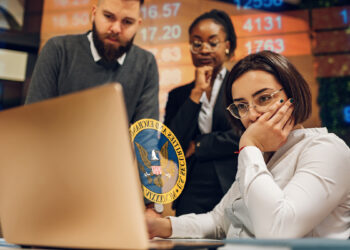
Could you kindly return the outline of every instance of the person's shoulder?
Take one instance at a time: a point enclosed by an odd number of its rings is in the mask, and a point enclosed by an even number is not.
[[[348,183],[348,177],[350,173],[350,149],[346,142],[337,135],[328,131],[327,128],[318,128],[321,132],[312,136],[311,137],[308,144],[305,147],[305,154],[312,162],[316,162],[317,165],[311,163],[311,166],[318,167],[325,170],[329,172],[334,179],[338,181],[342,180],[345,175],[346,177],[346,183]],[[348,185],[349,191],[350,193],[350,185]]]
[[[136,45],[132,45],[130,49],[126,54],[126,56],[125,61],[123,65],[129,70],[133,70],[134,72],[138,72],[141,74],[156,74],[156,71],[158,71],[157,64],[156,60],[153,54],[140,47]]]
[[[40,53],[41,56],[47,57],[51,56],[55,57],[61,61],[64,57],[71,58],[75,55],[78,55],[78,57],[83,54],[86,54],[89,50],[89,42],[86,34],[76,34],[74,35],[67,35],[55,36],[49,39],[44,45]],[[67,59],[70,60],[72,59]]]
[[[320,135],[318,139],[321,142],[328,145],[328,146],[334,150],[345,154],[343,155],[346,156],[350,161],[350,149],[346,142],[337,135],[333,133],[325,133],[327,134]]]
[[[350,149],[343,140],[333,133],[328,132],[327,128],[306,128],[304,129],[299,129],[292,131],[288,138],[284,152],[285,157],[291,159],[291,163],[296,162],[296,171],[304,171],[312,173],[316,171],[327,175],[331,173],[338,173],[331,178],[338,178],[342,175],[350,175]]]
[[[129,52],[133,57],[142,58],[148,60],[155,60],[155,59],[154,55],[150,52],[142,48],[137,45],[133,44]]]
[[[142,54],[147,55],[153,55],[152,53],[143,48],[142,48],[139,46],[135,44],[133,44],[131,48],[131,51],[132,49],[134,53]]]
[[[54,44],[57,46],[63,45],[67,45],[81,43],[86,40],[87,42],[87,35],[85,34],[71,34],[69,35],[63,35],[55,36],[51,38],[47,41],[47,44]]]
[[[339,137],[336,134],[328,132],[327,128],[306,128],[308,129],[303,129],[299,132],[303,133],[304,147],[306,152],[311,151],[317,150],[321,154],[325,154],[325,156],[330,155],[336,155],[340,157],[343,157],[350,161],[350,149],[346,143]]]
[[[169,92],[169,95],[172,95],[183,94],[191,91],[194,86],[194,82],[190,82],[192,83],[187,83],[183,85],[176,87]]]
[[[306,137],[310,137],[309,139],[315,144],[322,144],[329,145],[327,144],[335,145],[339,145],[348,149],[349,149],[347,145],[345,143],[340,137],[333,133],[328,131],[328,129],[324,127],[320,128],[310,128],[304,129],[304,134],[305,132]]]

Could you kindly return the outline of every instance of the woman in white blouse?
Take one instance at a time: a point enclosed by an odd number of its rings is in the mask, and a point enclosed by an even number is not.
[[[308,85],[301,75],[285,57],[269,51],[264,51],[246,57],[239,61],[231,71],[226,86],[226,100],[228,104],[227,110],[231,113],[232,122],[242,130],[236,180],[219,204],[210,212],[203,214],[189,214],[178,217],[160,218],[147,218],[149,234],[153,237],[232,238],[248,237],[271,238],[323,237],[345,239],[350,237],[350,149],[342,140],[332,133],[328,133],[326,128],[304,128],[301,124],[311,115],[311,95]]]

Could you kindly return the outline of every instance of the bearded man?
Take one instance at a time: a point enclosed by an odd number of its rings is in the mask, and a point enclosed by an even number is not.
[[[29,87],[26,100],[27,104],[112,82],[119,82],[123,86],[124,96],[130,124],[142,118],[149,118],[158,119],[159,114],[158,99],[159,81],[157,65],[154,56],[150,53],[133,44],[134,37],[142,21],[140,14],[140,9],[144,0],[99,0],[97,4],[93,6],[91,16],[93,29],[85,34],[60,36],[52,38],[45,44],[38,58]]]

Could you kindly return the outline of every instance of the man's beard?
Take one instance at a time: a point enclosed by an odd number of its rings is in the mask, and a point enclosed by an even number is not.
[[[125,53],[129,51],[133,43],[133,41],[135,37],[135,35],[127,42],[125,46],[121,45],[117,48],[110,44],[105,44],[101,38],[100,38],[98,33],[94,22],[93,21],[92,29],[92,33],[94,45],[95,45],[96,49],[101,57],[108,62],[113,62],[116,60]]]

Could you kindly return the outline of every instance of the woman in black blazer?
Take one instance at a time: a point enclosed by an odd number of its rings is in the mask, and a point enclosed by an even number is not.
[[[173,90],[169,93],[164,123],[174,132],[181,144],[186,155],[188,172],[185,187],[179,198],[173,203],[173,207],[176,211],[176,215],[191,213],[203,213],[212,210],[229,188],[235,179],[237,167],[237,157],[234,153],[238,148],[239,139],[232,129],[226,117],[223,96],[223,84],[229,72],[223,65],[233,54],[236,47],[236,35],[230,18],[225,12],[218,10],[212,10],[201,15],[194,20],[189,29],[192,60],[196,68],[194,81]]]

